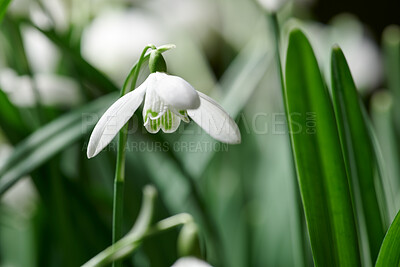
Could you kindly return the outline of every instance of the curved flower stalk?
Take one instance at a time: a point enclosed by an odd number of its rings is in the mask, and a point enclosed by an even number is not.
[[[96,125],[90,138],[87,151],[88,159],[96,156],[104,147],[108,145],[119,131],[133,115],[144,100],[143,117],[144,125],[148,132],[153,133],[157,133],[160,129],[166,133],[171,133],[176,131],[179,126],[181,121],[190,122],[190,118],[206,131],[209,135],[221,142],[232,144],[237,144],[241,142],[241,137],[238,127],[233,119],[212,99],[206,95],[195,90],[190,84],[180,77],[169,75],[163,72],[155,72],[150,74],[146,80],[137,88],[119,99],[105,112]]]

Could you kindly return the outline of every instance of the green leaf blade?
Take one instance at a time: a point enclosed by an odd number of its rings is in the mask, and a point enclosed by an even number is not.
[[[109,94],[81,108],[69,113],[42,127],[17,145],[13,153],[0,168],[0,196],[16,182],[22,177],[46,162],[52,157],[87,134],[91,128],[84,125],[82,119],[84,114],[94,115],[98,119],[101,114],[110,103],[115,100],[116,94]]]
[[[398,266],[400,266],[400,212],[399,212],[390,227],[386,235],[381,247],[375,267]]]
[[[365,121],[362,108],[355,84],[352,77],[350,70],[343,53],[339,47],[334,47],[332,51],[332,87],[333,99],[338,125],[339,133],[346,162],[349,176],[351,177],[353,188],[353,195],[356,202],[360,201],[362,212],[366,226],[370,253],[373,262],[375,261],[385,232],[385,219],[387,216],[384,209],[380,207],[375,186],[375,175],[377,168],[377,163],[374,149],[369,131]]]
[[[11,0],[2,0],[0,3],[0,22],[1,22],[6,12],[8,7],[11,2]]]
[[[295,29],[290,34],[286,65],[286,81],[285,96],[286,111],[297,173],[313,252],[314,261],[316,266],[361,266],[360,260],[357,234],[345,167],[333,109],[329,94],[322,79],[317,62],[312,49],[307,39],[300,30]],[[309,129],[310,119],[315,127]]]

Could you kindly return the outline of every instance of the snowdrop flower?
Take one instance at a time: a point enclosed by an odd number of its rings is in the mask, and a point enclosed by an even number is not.
[[[144,82],[134,90],[119,99],[105,112],[96,125],[90,138],[87,151],[88,158],[94,157],[106,146],[110,143],[115,136],[133,115],[144,100],[143,117],[144,125],[148,132],[153,133],[157,133],[160,129],[166,133],[171,133],[176,131],[182,121],[189,123],[190,118],[206,131],[208,134],[217,140],[225,143],[234,144],[240,143],[241,139],[240,133],[238,127],[232,118],[212,99],[206,95],[197,91],[186,81],[180,77],[169,75],[165,73],[166,67],[165,62],[160,53],[157,55],[162,58],[161,64],[155,63],[156,67]],[[152,66],[152,58],[151,56],[149,66]]]
[[[179,259],[170,267],[213,267],[210,265],[206,262],[201,260],[194,257],[184,257]]]

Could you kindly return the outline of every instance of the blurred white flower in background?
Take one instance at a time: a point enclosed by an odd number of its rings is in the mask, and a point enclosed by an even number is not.
[[[0,87],[14,104],[25,107],[33,107],[39,100],[42,105],[68,107],[75,106],[81,103],[82,97],[80,93],[79,84],[73,79],[67,77],[54,74],[61,57],[60,52],[50,40],[35,28],[28,26],[23,26],[21,29],[22,39],[26,54],[33,77],[26,75],[19,76],[14,70],[4,68],[0,70]],[[68,26],[68,19],[66,6],[66,2],[62,0],[44,0],[42,2],[48,14],[41,10],[36,2],[32,1],[18,0],[14,0],[10,7],[10,12],[16,15],[23,15],[30,16],[35,24],[45,28],[53,26],[58,30],[65,30]],[[54,25],[50,20],[54,18]],[[47,16],[50,15],[51,19]]]
[[[84,31],[82,38],[82,54],[88,61],[101,70],[109,75],[116,81],[122,82],[130,68],[140,55],[142,50],[147,44],[152,43],[158,44],[163,43],[168,43],[165,33],[166,29],[151,15],[138,10],[131,10],[127,11],[121,10],[109,10],[99,15]]]
[[[22,27],[22,34],[24,46],[29,63],[31,68],[34,73],[52,73],[56,68],[59,62],[61,57],[60,53],[53,43],[48,40],[42,33],[35,29],[31,27]]]
[[[43,10],[36,1],[26,0],[12,0],[7,12],[16,16],[26,17],[30,17],[32,21],[40,27],[46,28],[54,26],[56,30],[64,31],[64,30],[68,29],[69,23],[69,14],[67,6],[67,2],[63,0],[41,0],[41,3],[45,10]]]
[[[211,265],[204,261],[196,258],[194,257],[184,257],[179,259],[170,267],[212,267]]]
[[[7,94],[10,101],[19,106],[33,106],[36,102],[34,92],[30,89],[32,88],[31,81],[29,76],[18,76],[14,70],[10,69],[3,69],[0,73],[0,88]]]
[[[127,10],[125,4],[120,1],[110,3],[103,0],[88,1],[84,3],[78,0],[65,1],[61,0],[45,0],[43,4],[45,8],[45,13],[34,1],[14,0],[11,9],[13,14],[24,14],[31,17],[37,26],[46,28],[53,25],[48,15],[55,20],[56,30],[62,31],[69,23],[75,27],[76,32],[70,34],[78,34],[82,31],[81,51],[84,58],[107,75],[119,85],[121,85],[129,70],[140,54],[143,47],[149,43],[166,43],[168,39],[172,40],[180,46],[183,53],[173,57],[167,57],[172,71],[191,81],[194,86],[209,91],[215,87],[216,80],[205,55],[202,46],[208,43],[209,34],[215,26],[217,18],[216,5],[214,1],[191,0],[185,1],[168,1],[158,0],[142,2]],[[61,59],[60,51],[42,33],[31,27],[24,27],[22,30],[24,45],[33,73],[53,73]],[[17,83],[25,92],[29,91],[29,81],[27,77],[20,77]],[[15,101],[23,105],[32,105],[35,99],[28,100],[29,95],[33,97],[32,93],[21,99]],[[188,61],[197,62],[192,69],[186,68]],[[95,17],[90,23],[90,16]]]
[[[156,1],[146,1],[134,8],[128,9],[110,8],[99,12],[95,19],[84,29],[82,39],[82,54],[88,61],[108,75],[117,83],[121,84],[132,65],[138,59],[143,47],[150,43],[156,44],[175,42],[184,52],[182,58],[172,57],[168,60],[171,64],[171,70],[178,72],[184,77],[191,80],[196,87],[207,88],[213,87],[215,82],[202,50],[202,45],[208,43],[212,29],[215,25],[217,20],[215,4],[213,1],[202,1],[198,0],[176,1],[154,0]],[[196,70],[186,68],[187,62],[191,60],[197,60]]]
[[[36,102],[35,88],[36,88],[39,96],[40,103],[44,105],[69,107],[77,105],[82,101],[79,86],[76,81],[70,78],[53,74],[35,74],[32,80],[28,75],[18,76],[12,69],[3,69],[0,73],[0,87],[8,96],[11,102],[19,106],[30,107],[36,105],[37,101]]]
[[[258,1],[267,11],[272,12],[276,12],[285,5],[288,1],[289,0],[258,0]]]
[[[10,14],[23,17],[24,16],[29,16],[31,7],[34,2],[35,1],[27,0],[15,0],[11,1],[7,9],[7,12]]]

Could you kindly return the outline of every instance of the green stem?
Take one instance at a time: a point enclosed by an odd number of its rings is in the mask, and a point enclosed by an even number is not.
[[[123,208],[123,199],[125,179],[125,157],[127,137],[128,128],[129,122],[127,122],[120,131],[118,135],[118,148],[115,174],[114,185],[113,212],[112,239],[112,244],[116,243],[122,236]],[[130,91],[128,88],[129,81],[131,81],[131,87],[132,91],[135,88],[136,84],[142,64],[149,57],[145,55],[149,48],[153,48],[155,46],[146,46],[143,51],[136,65],[132,69],[124,83],[120,96],[123,96]],[[121,261],[113,262],[113,267],[117,267],[121,266]]]

